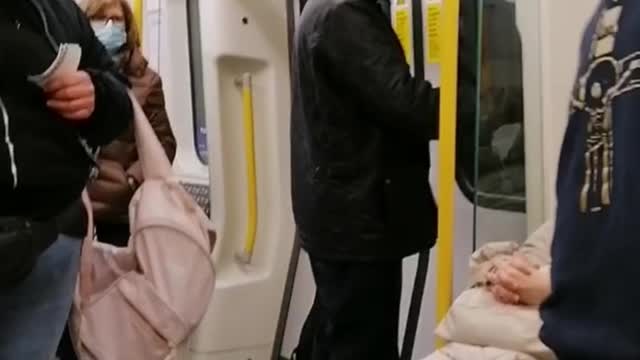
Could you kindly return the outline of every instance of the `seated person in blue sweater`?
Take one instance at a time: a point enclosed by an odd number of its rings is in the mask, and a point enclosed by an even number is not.
[[[540,334],[542,341],[554,351],[560,360],[570,359],[591,360],[640,360],[640,289],[636,283],[640,273],[640,169],[637,165],[640,150],[640,1],[620,0],[602,0],[593,18],[587,26],[581,48],[580,63],[571,102],[569,122],[560,158],[557,186],[557,213],[555,235],[552,247],[551,296],[542,304],[541,315],[544,323]]]

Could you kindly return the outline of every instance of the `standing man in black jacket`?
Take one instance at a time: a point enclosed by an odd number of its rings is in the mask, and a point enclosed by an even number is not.
[[[398,360],[398,322],[402,277],[402,259],[432,246],[436,236],[436,207],[429,185],[429,141],[437,137],[439,95],[428,82],[412,77],[399,41],[377,0],[309,0],[304,8],[295,37],[293,73],[293,103],[291,128],[293,205],[299,240],[309,255],[317,289],[314,305],[304,326],[297,352],[297,360]]]
[[[95,36],[89,23],[73,0],[2,0],[0,6],[0,175],[0,360],[49,360],[53,357],[69,313],[78,270],[81,239],[86,231],[85,211],[79,199],[94,167],[96,150],[102,145],[108,143],[127,128],[133,116],[126,90],[111,59]],[[53,63],[60,46],[65,43],[81,46],[82,55],[78,71],[66,72],[50,79],[41,87],[27,80],[30,76],[41,74]]]

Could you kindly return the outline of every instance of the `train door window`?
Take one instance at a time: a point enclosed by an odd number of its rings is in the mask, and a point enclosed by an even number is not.
[[[188,36],[188,44],[190,55],[190,71],[193,115],[194,135],[194,142],[198,157],[203,164],[208,165],[208,145],[204,94],[202,52],[201,40],[200,23],[199,0],[186,0],[187,12]]]
[[[481,1],[462,1],[461,9],[459,83],[458,158],[457,180],[465,195],[479,207],[512,212],[526,212],[525,160],[522,55],[522,43],[516,20],[515,2],[508,0],[485,0]]]

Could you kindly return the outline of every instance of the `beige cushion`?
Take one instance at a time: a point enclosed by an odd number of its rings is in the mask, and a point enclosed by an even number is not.
[[[537,360],[529,355],[513,351],[487,347],[483,347],[454,343],[450,343],[441,349],[435,352],[423,360]]]
[[[465,291],[458,297],[446,316],[436,330],[436,334],[443,339],[450,342],[487,347],[492,347],[530,354],[537,359],[556,359],[553,354],[539,339],[538,334],[542,324],[539,314],[538,308],[508,305],[500,303],[484,288],[473,288]]]

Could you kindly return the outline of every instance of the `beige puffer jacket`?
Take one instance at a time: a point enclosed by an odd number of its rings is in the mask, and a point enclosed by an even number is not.
[[[550,251],[553,238],[554,226],[554,221],[547,221],[523,243],[519,244],[515,242],[493,242],[485,245],[474,253],[470,259],[470,279],[471,285],[482,284],[486,282],[486,275],[490,268],[499,263],[508,261],[514,255],[518,254],[523,256],[533,265],[539,267],[549,266],[551,263]]]
[[[424,359],[425,360],[538,360],[531,356],[526,354],[501,349],[486,347],[480,347],[469,345],[455,343],[451,343]]]
[[[452,342],[423,360],[548,360],[555,359],[554,354],[536,338],[541,321],[531,316],[537,313],[537,309],[514,307],[510,311],[508,305],[494,306],[491,296],[482,289],[467,289],[458,297],[444,320],[440,323],[436,332],[439,336]],[[524,256],[532,265],[542,267],[551,266],[550,250],[553,238],[554,223],[550,221],[542,226],[523,243],[509,242],[496,242],[485,245],[474,253],[470,258],[471,285],[486,283],[486,275],[490,268],[497,263],[509,261],[510,257],[517,254]],[[497,330],[507,323],[511,323],[513,332],[506,334]],[[482,330],[499,337],[493,340],[482,334]],[[505,348],[485,346],[473,346],[477,342],[486,345],[491,344]],[[506,349],[520,349],[530,354]]]

